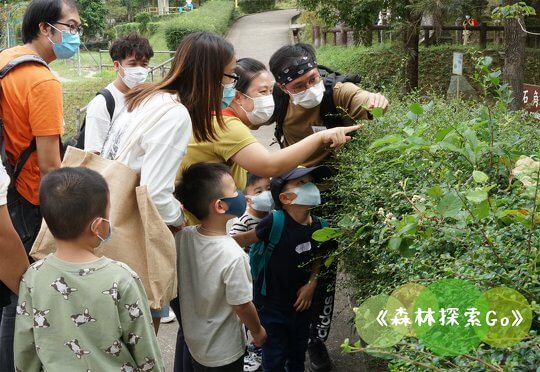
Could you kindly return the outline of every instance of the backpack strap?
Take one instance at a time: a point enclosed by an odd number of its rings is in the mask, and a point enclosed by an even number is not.
[[[100,94],[104,96],[106,103],[106,107],[110,118],[112,122],[112,120],[115,108],[115,101],[113,96],[111,92],[106,88],[104,88],[96,94],[96,96]]]
[[[4,66],[0,71],[0,79],[2,79],[15,67],[21,64],[29,62],[33,62],[41,64],[48,68],[49,68],[48,64],[40,57],[36,55],[32,54],[28,54],[17,57],[13,59]]]
[[[266,269],[270,261],[273,251],[275,247],[280,241],[284,226],[285,215],[283,210],[274,210],[272,213],[272,225],[268,241],[268,243],[265,248],[264,257],[263,276],[263,280],[261,288],[261,294],[266,296],[267,292],[266,279]]]
[[[34,136],[27,148],[22,151],[13,168],[9,163],[5,147],[5,138],[4,125],[2,119],[0,118],[0,132],[1,142],[0,155],[2,162],[6,167],[6,169],[11,178],[10,189],[15,188],[15,182],[31,154],[36,150],[36,141]],[[0,80],[4,78],[13,68],[22,64],[31,62],[40,64],[48,68],[49,68],[48,64],[39,56],[32,54],[27,54],[15,58],[8,62],[0,71]]]

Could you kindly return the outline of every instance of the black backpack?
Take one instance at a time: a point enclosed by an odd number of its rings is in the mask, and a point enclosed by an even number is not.
[[[84,121],[76,134],[65,141],[63,148],[63,154],[68,146],[75,147],[84,151],[85,134],[86,120],[86,116]],[[115,102],[114,98],[112,94],[108,89],[104,88],[95,95],[103,95],[106,102],[106,106],[111,122],[115,108]]]
[[[36,149],[36,141],[34,137],[28,147],[22,151],[14,166],[9,162],[5,148],[5,134],[3,121],[0,116],[0,156],[2,163],[11,179],[10,189],[14,189],[16,180],[29,157]],[[0,81],[14,68],[22,64],[29,63],[37,63],[49,68],[46,62],[41,57],[32,54],[28,54],[15,58],[5,65],[0,71]]]
[[[341,74],[319,64],[318,68],[325,88],[325,90],[322,101],[320,105],[320,115],[324,125],[328,128],[333,128],[343,125],[343,120],[334,102],[333,93],[333,89],[336,83],[343,83],[347,82],[359,84],[361,80],[361,76],[354,74]],[[289,95],[282,91],[276,84],[273,91],[273,96],[275,104],[275,108],[270,122],[276,121],[276,125],[274,133],[275,138],[280,147],[284,148],[283,139],[283,125],[287,112],[290,98]]]

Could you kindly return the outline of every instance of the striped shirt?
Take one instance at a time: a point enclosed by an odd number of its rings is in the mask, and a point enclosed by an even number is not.
[[[233,236],[239,233],[246,232],[251,230],[255,228],[261,219],[253,216],[246,212],[240,217],[235,219],[233,225],[229,231],[229,235]]]

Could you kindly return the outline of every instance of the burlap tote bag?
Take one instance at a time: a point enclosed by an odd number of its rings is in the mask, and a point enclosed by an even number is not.
[[[146,291],[151,309],[159,309],[176,296],[176,254],[174,238],[160,216],[147,191],[146,186],[139,186],[139,177],[137,173],[119,161],[105,159],[97,155],[74,148],[69,146],[61,166],[72,167],[82,166],[97,171],[106,179],[110,192],[110,218],[113,228],[111,239],[96,250],[96,254],[126,263],[139,275]],[[30,254],[37,260],[55,251],[54,240],[44,221]],[[168,107],[142,120],[119,154],[119,158],[128,151],[130,146],[138,140],[140,134],[151,127],[167,111]]]

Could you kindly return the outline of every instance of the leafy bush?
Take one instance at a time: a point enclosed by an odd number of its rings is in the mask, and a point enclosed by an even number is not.
[[[168,22],[165,29],[165,37],[169,50],[175,50],[183,38],[190,33],[200,31],[208,31],[223,35],[227,31],[233,12],[234,6],[234,2],[228,1],[212,1],[206,3],[199,8],[184,14]]]
[[[248,14],[253,13],[270,10],[274,9],[276,4],[276,0],[240,0],[238,5],[241,11]]]
[[[318,62],[341,72],[358,73],[362,75],[362,86],[369,90],[394,91],[403,85],[402,69],[404,58],[402,51],[394,46],[388,45],[382,45],[374,48],[356,47],[347,48],[331,46],[327,46],[317,49]],[[464,52],[463,73],[470,83],[477,88],[472,78],[474,73],[474,64],[473,59],[475,55],[490,55],[493,59],[493,66],[500,67],[504,64],[504,58],[500,55],[501,50],[497,49],[478,51],[472,48],[456,45],[439,45],[441,46],[420,47],[419,70],[419,86],[421,92],[434,92],[440,94],[445,94],[449,84],[452,73],[452,54],[455,50]],[[540,49],[527,49],[527,61],[525,73],[525,81],[532,84],[540,84]]]
[[[112,30],[113,30],[113,35],[108,35],[113,37],[111,38],[114,39],[127,35],[131,33],[139,33],[140,31],[140,24],[137,22],[129,22],[131,23],[126,23],[115,26]]]
[[[406,338],[392,348],[382,349],[345,344],[347,351],[364,351],[388,359],[395,370],[412,370],[424,368],[466,370],[536,370],[540,356],[538,345],[540,283],[539,279],[540,217],[540,161],[540,138],[539,122],[526,112],[508,112],[505,108],[509,98],[508,88],[500,83],[500,71],[489,71],[490,58],[481,58],[474,76],[485,94],[483,103],[444,100],[438,98],[424,105],[411,97],[404,103],[393,104],[385,116],[374,110],[375,120],[364,127],[349,146],[337,155],[335,185],[331,191],[333,201],[327,205],[341,236],[339,255],[359,303],[373,295],[388,294],[405,283],[415,282],[424,285],[443,278],[459,278],[475,284],[481,291],[501,286],[514,288],[526,297],[533,309],[533,325],[529,337],[509,348],[492,348],[484,343],[466,355],[443,358],[433,354],[414,338]],[[530,166],[528,175],[518,172],[517,162],[523,155]]]
[[[134,18],[135,22],[139,23],[139,32],[146,35],[148,33],[149,29],[149,23],[151,22],[152,18],[152,17],[149,13],[145,12],[141,12],[137,14],[136,14]]]

